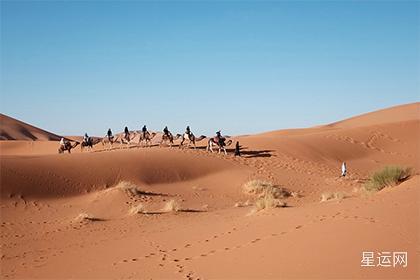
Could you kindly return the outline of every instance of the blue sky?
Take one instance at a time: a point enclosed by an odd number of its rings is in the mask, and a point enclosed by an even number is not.
[[[335,121],[358,114],[399,104],[420,101],[420,2],[382,1],[298,1],[260,2],[246,1],[195,2],[75,1],[69,2],[1,1],[1,112],[59,134],[72,135],[85,133],[104,135],[109,126],[115,131],[121,131],[126,124],[131,129],[139,129],[145,123],[151,129],[160,130],[166,125],[175,132],[183,131],[188,123],[197,134],[212,134],[217,130],[230,135],[252,133],[286,128],[311,126]]]

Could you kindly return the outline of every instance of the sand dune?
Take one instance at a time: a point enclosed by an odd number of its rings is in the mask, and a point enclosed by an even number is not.
[[[38,140],[48,141],[46,140],[53,141],[60,141],[60,136],[28,124],[18,120],[10,117],[0,113],[0,140],[31,140],[33,141]]]
[[[57,141],[0,141],[1,155],[1,205],[2,213],[1,256],[2,278],[104,278],[201,279],[206,278],[241,279],[284,278],[419,279],[419,237],[420,135],[419,102],[382,110],[328,125],[305,129],[276,131],[250,136],[232,137],[242,145],[242,157],[234,157],[230,146],[228,156],[205,152],[206,141],[199,142],[198,149],[160,148],[142,148],[116,145],[110,150],[98,143],[92,151],[81,152],[78,146],[73,154],[57,154]],[[401,185],[372,194],[363,193],[362,186],[372,172],[388,164],[413,167],[413,176]],[[255,211],[257,196],[244,193],[243,184],[254,179],[269,181],[294,195],[280,199],[290,207]],[[360,264],[362,251],[407,251],[410,262],[406,268],[362,268]],[[340,198],[321,203],[320,197],[327,192],[341,193]],[[340,177],[340,167],[342,160],[348,163],[348,177]],[[178,206],[169,208],[179,211],[168,211],[168,204]]]

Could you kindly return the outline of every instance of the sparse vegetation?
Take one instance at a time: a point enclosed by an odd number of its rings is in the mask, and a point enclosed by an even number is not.
[[[411,168],[405,168],[397,166],[387,166],[382,169],[376,172],[372,175],[368,181],[364,184],[364,188],[368,191],[379,191],[386,187],[396,186],[410,177],[412,172]]]
[[[273,195],[269,194],[259,198],[255,203],[255,207],[257,211],[263,210],[264,209],[280,207],[285,207],[287,206],[286,202],[282,202],[274,197]]]
[[[336,200],[338,201],[343,199],[347,197],[346,193],[342,192],[325,192],[321,194],[321,202],[324,202],[332,200]]]
[[[167,202],[162,210],[162,211],[167,212],[177,212],[181,210],[181,208],[179,202],[175,200],[171,200]]]
[[[270,182],[261,180],[252,180],[248,182],[243,186],[244,191],[248,194],[252,194],[256,195],[261,198],[262,197],[269,195],[276,199],[289,197],[293,194],[291,192],[284,188],[279,187],[274,185]]]
[[[79,222],[82,223],[80,222],[93,221],[97,221],[101,219],[96,218],[92,215],[87,213],[81,213],[74,219],[75,222]]]
[[[284,188],[279,187],[270,182],[261,180],[252,180],[243,185],[244,192],[248,194],[256,195],[258,197],[255,203],[255,210],[258,211],[265,209],[271,208],[282,207],[286,207],[287,205],[286,203],[279,200],[279,199],[286,198],[292,196],[292,192]],[[243,207],[251,204],[248,202],[244,204],[239,203],[235,204],[235,207]]]
[[[130,182],[126,181],[120,181],[115,187],[116,189],[120,189],[127,192],[132,195],[137,195],[141,194],[141,192],[136,185]]]
[[[239,202],[235,203],[234,207],[246,207],[251,205],[250,201],[248,200],[245,202]]]
[[[140,203],[136,206],[134,206],[130,208],[129,213],[131,215],[139,214],[143,214],[146,213],[146,209],[144,205],[141,203]]]

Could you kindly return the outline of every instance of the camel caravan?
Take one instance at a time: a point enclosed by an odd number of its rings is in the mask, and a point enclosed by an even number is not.
[[[142,130],[131,131],[125,126],[123,133],[113,135],[112,130],[109,129],[104,137],[92,137],[85,133],[82,142],[61,138],[58,152],[63,153],[67,151],[69,153],[79,145],[80,145],[82,151],[92,151],[94,146],[101,143],[103,148],[107,150],[112,150],[115,148],[123,148],[140,147],[144,148],[154,146],[152,145],[153,139],[159,134],[156,132],[152,132],[148,131],[147,127],[143,126]],[[196,143],[208,138],[204,135],[197,137],[192,133],[189,126],[187,126],[185,133],[173,135],[166,126],[163,130],[160,141],[159,140],[157,146],[162,147],[172,147],[177,140],[181,139],[179,145],[179,149],[190,148],[196,149]],[[215,136],[208,139],[206,150],[212,153],[214,152],[213,148],[217,148],[219,153],[223,152],[226,156],[227,154],[226,148],[232,144],[232,139],[226,141],[226,137],[222,136],[220,131],[217,131]]]

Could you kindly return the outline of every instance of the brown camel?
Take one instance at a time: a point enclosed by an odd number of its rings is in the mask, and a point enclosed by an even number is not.
[[[163,146],[161,145],[166,144],[168,145],[169,142],[169,146],[172,147],[172,144],[173,146],[175,140],[179,139],[181,136],[181,134],[178,134],[174,137],[172,133],[170,131],[168,134],[164,134],[162,135],[162,139],[159,145],[159,146]]]
[[[132,131],[131,131],[127,134],[125,134],[119,135],[115,141],[120,143],[120,149],[125,143],[128,147],[130,145],[132,141],[136,136],[136,132]]]
[[[110,137],[106,136],[102,138],[101,141],[103,147],[107,144],[109,144],[108,149],[108,150],[112,149],[113,144],[117,142],[118,137],[116,136],[112,136]]]
[[[81,152],[85,151],[84,150],[84,148],[87,148],[88,150],[92,150],[93,146],[101,142],[102,139],[101,138],[97,138],[89,137],[87,141],[83,141],[80,143],[81,147]]]
[[[59,150],[58,148],[58,153],[60,154],[66,152],[64,151],[68,151],[69,155],[71,153],[71,149],[75,149],[74,148],[81,143],[77,142],[74,142],[73,145],[70,141],[66,141],[64,145],[60,145]]]
[[[144,147],[149,147],[151,146],[151,142],[154,137],[155,137],[157,133],[155,132],[150,133],[147,131],[146,133],[140,132],[139,133],[139,139],[138,144],[141,145],[143,144],[143,140],[144,142]]]
[[[179,148],[182,148],[185,141],[188,141],[187,148],[189,148],[192,143],[194,147],[195,150],[196,148],[196,142],[198,142],[206,138],[206,136],[204,135],[199,136],[201,137],[196,138],[194,134],[191,131],[188,135],[188,133],[184,133],[182,136],[182,140],[180,144]]]
[[[227,143],[225,137],[220,138],[216,136],[216,137],[211,138],[208,140],[207,151],[209,151],[213,153],[213,145],[218,147],[219,151],[219,153],[223,150],[225,155],[227,155],[226,148],[224,148],[232,144],[232,140],[229,140]]]

